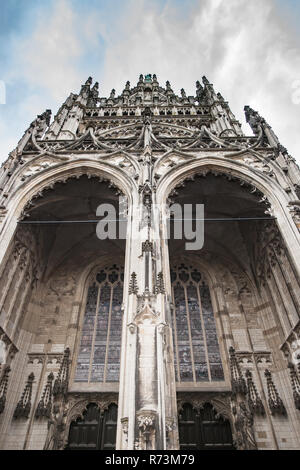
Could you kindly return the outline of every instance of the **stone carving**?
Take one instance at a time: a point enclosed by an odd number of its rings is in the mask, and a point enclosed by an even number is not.
[[[72,393],[68,395],[65,406],[66,416],[66,424],[67,434],[69,429],[71,422],[83,417],[83,413],[85,412],[87,407],[89,403],[96,403],[101,413],[107,410],[112,403],[118,405],[118,398],[116,394],[110,393]],[[66,441],[68,437],[66,434],[64,440]]]
[[[162,272],[159,272],[157,275],[155,286],[155,294],[165,294],[165,290],[163,274]]]
[[[240,450],[256,450],[257,447],[254,435],[253,424],[253,416],[251,412],[247,408],[246,403],[242,401],[237,404],[234,403],[232,406],[232,412],[234,417],[235,437],[234,441],[236,446]]]
[[[65,398],[61,398],[54,403],[50,420],[48,422],[48,431],[47,438],[45,443],[44,450],[63,450],[67,444],[70,426],[72,421],[82,417],[89,403],[96,403],[99,408],[101,413],[108,409],[109,405],[113,403],[117,405],[118,404],[117,395],[106,393],[85,393],[81,394],[75,393],[73,394],[68,394]]]
[[[198,173],[205,179],[210,172],[215,176],[222,175],[234,184],[243,186],[267,210],[271,210],[268,200],[259,188],[268,187],[266,193],[279,191],[282,195],[281,188],[293,188],[279,198],[284,209],[295,195],[293,187],[299,175],[280,144],[272,144],[271,139],[275,139],[264,119],[250,108],[246,108],[246,117],[256,136],[244,136],[228,105],[220,94],[216,94],[210,82],[203,76],[203,85],[196,82],[196,96],[187,96],[183,88],[177,97],[168,81],[165,87],[159,85],[156,75],[140,76],[136,87],[127,82],[120,96],[114,89],[108,97],[99,97],[99,83],[93,86],[91,77],[83,84],[79,95],[71,95],[54,120],[51,131],[45,132],[50,123],[50,111],[37,118],[18,147],[18,151],[12,154],[1,170],[1,220],[3,220],[4,240],[9,241],[5,230],[10,224],[11,208],[22,206],[15,196],[29,190],[24,199],[31,198],[21,216],[29,215],[36,203],[44,204],[37,199],[45,196],[45,189],[53,187],[57,181],[62,182],[82,174],[98,175],[102,172],[129,188],[135,201],[138,193],[147,213],[149,228],[151,211],[155,202],[173,185],[184,185],[183,180],[195,178],[190,172]],[[149,279],[154,281],[153,291],[150,280],[143,295],[139,296],[136,274],[132,273],[128,292],[139,297],[129,299],[131,304],[137,304],[137,311],[130,312],[130,319],[137,313],[136,322],[128,325],[129,335],[141,330],[144,321],[158,326],[152,330],[166,336],[163,340],[158,334],[158,345],[165,355],[161,360],[161,367],[165,361],[168,378],[164,381],[166,388],[173,384],[172,343],[167,345],[171,352],[166,353],[167,328],[161,323],[165,314],[169,322],[170,291],[163,273],[158,273],[160,266],[167,266],[159,260],[163,253],[157,242],[154,249],[150,236],[142,246],[142,261],[149,259]],[[241,433],[241,423],[245,422],[249,428],[248,406],[253,413],[259,410],[259,398],[250,371],[247,375],[247,388],[239,362],[243,355],[244,363],[271,356],[270,352],[255,353],[242,351],[231,355],[232,388],[235,399],[237,427]],[[53,410],[54,448],[63,448],[68,428],[68,419],[81,411],[81,404],[74,404],[68,393],[69,364],[64,357],[54,385]],[[235,295],[246,302],[256,295],[256,287],[250,269],[242,275],[232,270],[234,288],[224,298],[221,288],[216,299],[218,322],[224,322],[222,332],[224,343],[233,341],[230,316],[238,323],[238,312],[225,306]],[[139,435],[138,448],[152,447],[151,435],[161,431],[162,415],[159,408],[152,422],[148,415],[133,424],[134,416],[130,416],[130,424],[149,435],[148,439]],[[268,274],[268,268],[259,265],[265,263],[273,267],[279,254],[275,239],[270,245],[267,240],[260,255],[254,260],[249,256],[252,272],[257,268],[259,280]],[[49,283],[49,295],[71,306],[71,298],[75,293],[75,277],[65,284],[57,272]],[[27,280],[37,278],[34,272],[39,257],[37,253],[30,269],[28,264],[31,252],[24,256],[25,247],[16,246],[15,254],[20,262],[20,269]],[[47,383],[36,413],[49,416],[49,397],[51,386]],[[72,327],[67,330],[68,342],[73,340],[80,308],[75,304],[71,314]],[[221,398],[213,404],[232,421],[233,415]],[[245,315],[254,330],[259,314],[252,314],[252,306]],[[50,356],[29,354],[29,359],[46,365]],[[168,417],[165,422],[168,437],[172,433],[173,421]],[[139,285],[143,289],[145,274],[138,267]],[[241,438],[242,445],[251,447],[251,430],[249,436]],[[33,299],[34,309],[44,299]],[[55,328],[51,327],[51,337],[55,343]],[[156,294],[166,294],[166,298],[155,299]],[[136,338],[131,335],[129,343],[134,344]],[[200,397],[197,404],[194,398],[194,406],[201,406]],[[284,169],[280,167],[279,160],[284,160]],[[41,242],[40,251],[48,249]],[[166,416],[174,414],[170,407]],[[197,327],[192,323],[192,335]],[[266,318],[272,314],[262,311]],[[292,218],[287,211],[287,222]],[[246,401],[244,410],[241,397]],[[127,309],[125,292],[125,318]],[[175,325],[177,312],[173,313]],[[250,397],[247,402],[246,388]],[[290,204],[293,211],[297,205]],[[19,335],[19,324],[15,335]],[[123,421],[124,429],[129,425]],[[28,243],[27,250],[34,244]],[[295,173],[295,181],[290,180]],[[162,436],[156,437],[158,443]]]
[[[138,293],[137,277],[135,272],[134,271],[131,275],[131,277],[129,285],[129,295],[133,294],[137,295]]]
[[[50,420],[48,422],[48,432],[44,448],[44,450],[62,450],[64,446],[64,440],[66,428],[67,410],[64,403],[59,404],[54,404]]]
[[[0,326],[0,336],[1,352],[2,360],[0,360],[0,373],[1,371],[1,365],[5,364],[6,365],[10,365],[16,354],[19,350],[2,328]]]
[[[128,418],[126,417],[121,419],[122,431],[124,435],[124,439],[127,445],[128,439]]]
[[[249,123],[249,124],[253,131],[256,136],[259,132],[259,129],[263,122],[265,122],[263,118],[255,111],[250,107],[245,105],[244,112],[245,110],[246,122]]]
[[[50,291],[51,291],[60,298],[62,296],[70,296],[74,295],[75,287],[75,278],[74,276],[68,277],[67,273],[62,273],[50,282],[50,286],[49,287]]]
[[[282,400],[281,399],[279,395],[275,385],[273,381],[271,372],[267,369],[265,371],[265,375],[267,382],[268,403],[272,415],[276,415],[277,414],[282,416],[286,416],[286,410]]]
[[[31,407],[32,387],[34,379],[34,375],[32,372],[28,377],[26,385],[20,400],[18,402],[14,412],[13,416],[15,419],[22,418],[28,419],[30,413]]]
[[[245,376],[246,374],[247,386],[247,393],[249,410],[254,414],[265,416],[265,410],[261,399],[258,393],[255,385],[253,381],[252,374],[249,369],[248,371],[247,369]]]
[[[271,221],[264,224],[261,230],[258,235],[258,240],[257,247],[258,247],[256,268],[257,278],[259,282],[265,285],[266,280],[271,277],[271,271],[277,264],[279,259],[285,254],[285,250],[282,239],[277,226],[275,222]]]
[[[136,332],[136,328],[137,330],[136,324],[132,323],[131,322],[128,326],[128,328],[131,334],[137,333]]]
[[[150,410],[141,410],[137,412],[137,420],[139,432],[139,437],[138,442],[139,450],[151,450],[155,449],[156,426],[156,422],[157,412]]]
[[[70,349],[66,348],[64,352],[64,354],[62,362],[56,379],[54,382],[53,391],[53,395],[56,397],[60,395],[66,395],[66,394],[68,390],[69,374],[70,354]]]
[[[54,377],[53,373],[50,373],[48,376],[46,385],[45,386],[42,397],[37,406],[36,412],[35,413],[35,417],[38,418],[42,417],[46,417],[50,419],[51,415],[52,405],[52,390],[53,392],[52,384]]]
[[[1,378],[0,385],[0,414],[4,412],[5,407],[7,392],[8,382],[9,374],[11,370],[9,366],[6,366],[4,369],[3,374]]]
[[[290,377],[293,394],[294,401],[296,409],[300,410],[300,381],[295,368],[294,364],[290,363],[289,362],[288,366],[290,373]]]
[[[178,393],[177,405],[178,413],[180,414],[185,403],[190,403],[197,412],[202,409],[206,403],[210,403],[218,414],[216,415],[228,420],[232,423],[233,419],[231,408],[230,393],[212,393],[204,392],[200,394],[196,393],[183,393]]]
[[[233,347],[230,347],[229,351],[230,361],[231,380],[232,388],[232,392],[234,395],[237,394],[246,395],[247,391],[247,388],[245,380],[243,376],[238,362],[236,358],[235,351]]]
[[[146,253],[147,252],[151,253],[152,256],[154,251],[153,243],[148,240],[146,240],[146,241],[142,243],[142,253]]]

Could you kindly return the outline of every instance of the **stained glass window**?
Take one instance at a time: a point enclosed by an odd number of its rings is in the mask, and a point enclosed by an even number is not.
[[[182,265],[174,267],[171,271],[173,302],[175,307],[172,322],[175,347],[175,364],[176,380],[179,382],[191,382],[220,381],[224,380],[224,376],[218,341],[215,321],[209,287],[204,277],[198,270]]]
[[[89,286],[88,291],[80,345],[75,376],[75,382],[119,382],[119,377],[120,360],[122,317],[121,307],[123,292],[123,282],[124,276],[123,269],[113,265],[112,267],[100,270]]]

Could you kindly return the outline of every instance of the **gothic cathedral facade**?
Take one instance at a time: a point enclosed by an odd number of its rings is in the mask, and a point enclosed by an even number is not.
[[[247,105],[244,114],[254,134],[246,136],[226,101],[206,78],[196,84],[196,96],[176,95],[169,84],[160,87],[156,75],[141,75],[133,88],[128,81],[120,97],[113,89],[108,98],[99,97],[99,85],[89,78],[78,94],[71,93],[52,121],[49,109],[35,119],[0,169],[0,449],[121,449],[125,450],[228,449],[300,449],[300,169],[266,121]],[[204,243],[193,245],[191,234],[197,238],[198,229]]]

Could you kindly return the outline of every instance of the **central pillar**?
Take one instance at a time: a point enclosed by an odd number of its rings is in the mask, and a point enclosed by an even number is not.
[[[117,441],[116,449],[157,450],[178,449],[177,409],[170,306],[171,292],[166,292],[165,279],[170,276],[164,267],[169,265],[162,260],[166,256],[165,243],[161,235],[161,210],[156,207],[155,194],[155,181],[153,175],[153,165],[150,142],[151,138],[151,124],[146,121],[144,127],[144,151],[141,159],[142,167],[135,204],[129,208],[125,274],[127,278],[124,297],[124,316],[122,338],[122,348]]]

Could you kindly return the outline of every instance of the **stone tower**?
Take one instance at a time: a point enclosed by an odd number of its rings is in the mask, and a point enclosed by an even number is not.
[[[196,96],[176,95],[169,84],[160,87],[156,75],[141,75],[135,88],[128,81],[119,97],[113,89],[108,98],[99,97],[99,85],[89,78],[78,94],[71,93],[52,121],[49,109],[35,119],[0,170],[0,447],[4,449],[219,449],[295,449],[300,447],[300,294],[300,170],[267,122],[249,106],[245,107],[246,119],[254,134],[246,137],[227,103],[206,78],[196,82]],[[190,234],[196,235],[199,229],[204,237],[202,246],[193,245]]]

